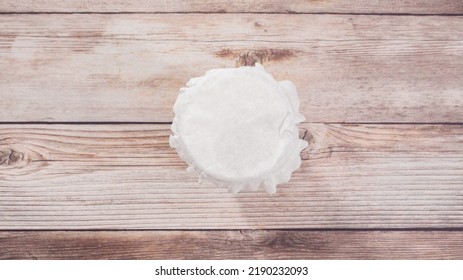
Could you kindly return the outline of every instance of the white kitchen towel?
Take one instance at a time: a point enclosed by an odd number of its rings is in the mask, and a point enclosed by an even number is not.
[[[175,118],[172,124],[173,134],[170,138],[170,144],[189,166],[187,170],[199,174],[200,181],[207,180],[219,186],[225,186],[236,192],[244,189],[255,190],[262,185],[268,193],[276,193],[276,185],[290,181],[291,173],[301,166],[300,151],[307,147],[307,142],[300,139],[297,126],[305,118],[298,112],[299,101],[295,86],[289,81],[276,81],[259,63],[254,67],[247,66],[235,68],[214,69],[207,72],[204,76],[192,79],[187,83],[187,87],[181,89],[174,107]]]

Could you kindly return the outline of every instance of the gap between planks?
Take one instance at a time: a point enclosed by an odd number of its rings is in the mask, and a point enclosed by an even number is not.
[[[146,15],[162,15],[166,14],[177,15],[192,15],[196,14],[205,15],[229,14],[234,15],[280,15],[284,14],[291,15],[333,15],[368,16],[406,16],[429,17],[435,16],[448,17],[458,17],[463,16],[463,13],[423,13],[419,14],[409,13],[377,13],[373,12],[369,13],[341,12],[300,12],[302,13],[294,12],[225,12],[202,12],[198,11],[190,12],[131,12],[127,11],[115,12],[29,12],[0,12],[0,16],[3,15],[131,15],[135,14]]]
[[[55,122],[34,121],[30,122],[0,122],[0,125],[171,125],[173,122]],[[315,124],[338,125],[456,125],[458,126],[463,125],[463,122],[406,122],[315,122],[305,121],[302,123],[311,124]]]
[[[339,231],[245,230],[235,231],[122,231],[26,231],[0,232],[0,259],[461,259],[463,255],[463,231]]]

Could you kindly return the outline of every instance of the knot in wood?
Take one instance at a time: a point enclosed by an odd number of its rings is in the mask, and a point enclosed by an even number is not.
[[[229,49],[224,49],[214,53],[215,55],[222,58],[235,59],[238,57],[236,64],[237,67],[244,66],[255,66],[256,63],[264,64],[265,62],[276,61],[281,61],[295,56],[294,50],[284,49],[265,49],[251,50],[243,52],[233,50]]]
[[[24,159],[24,154],[20,152],[18,152],[12,149],[7,149],[0,151],[0,166],[12,166],[18,163]]]
[[[315,139],[313,135],[306,129],[300,129],[299,132],[299,138],[304,140],[308,142],[308,147],[302,150],[301,153],[301,160],[308,160],[310,157],[309,152],[311,148],[314,144],[315,143]]]
[[[289,50],[269,49],[265,49],[261,50],[258,50],[245,52],[240,54],[239,59],[236,66],[253,66],[257,63],[263,64],[264,62],[271,61],[278,61],[294,56],[293,52]]]

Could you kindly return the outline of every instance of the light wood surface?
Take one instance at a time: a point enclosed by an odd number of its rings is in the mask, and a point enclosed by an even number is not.
[[[196,176],[185,172],[186,165],[168,145],[169,125],[0,125],[1,186],[0,195],[0,229],[211,229],[318,228],[448,228],[463,227],[463,125],[331,125],[306,123],[301,126],[301,136],[310,142],[309,148],[302,152],[303,163],[301,169],[295,172],[290,183],[280,186],[276,195],[269,195],[263,192],[234,194],[210,184],[198,184]]]
[[[20,1],[0,0],[0,259],[343,259],[462,259],[463,245],[463,0],[368,1],[364,0],[279,1],[275,0],[202,1],[28,0]],[[179,89],[190,79],[212,68],[252,65],[259,62],[279,80],[290,79],[296,84],[301,101],[301,110],[308,122],[300,125],[300,136],[309,141],[309,147],[301,153],[303,163],[290,182],[279,187],[276,195],[268,195],[262,192],[233,194],[209,184],[198,184],[195,176],[185,172],[186,166],[168,145],[169,127],[173,117],[172,108]]]
[[[0,259],[193,259],[382,259],[461,259],[463,255],[463,232],[459,231],[297,231],[276,230],[270,231],[261,230],[257,231],[242,230],[240,231],[140,231],[120,232],[114,231],[92,232],[65,232],[61,231],[49,232],[0,232]]]
[[[2,15],[0,23],[0,77],[1,99],[0,122],[170,122],[173,117],[172,107],[180,89],[190,78],[203,75],[205,70],[261,62],[278,80],[291,79],[297,87],[301,101],[301,110],[309,122],[369,122],[460,123],[463,119],[463,35],[463,17],[427,16],[294,15],[244,14],[117,14],[47,15]]]
[[[175,0],[163,1],[141,0],[124,1],[112,0],[37,0],[24,0],[20,1],[10,0],[2,0],[0,4],[0,12],[92,12],[109,12],[174,13],[192,13],[196,12],[205,13],[360,13],[379,14],[383,13],[402,14],[463,14],[463,3],[459,0],[413,0],[401,1],[367,0],[338,0],[334,1],[324,0],[294,0],[290,1],[272,0],[261,0],[253,1],[239,0],[231,1],[215,0],[211,1],[193,0]]]

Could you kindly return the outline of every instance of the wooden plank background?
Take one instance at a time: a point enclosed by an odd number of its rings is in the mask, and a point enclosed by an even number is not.
[[[272,0],[256,0],[252,1],[244,0],[227,1],[219,0],[208,1],[200,0],[179,0],[161,1],[139,0],[126,1],[106,0],[88,0],[84,1],[76,0],[24,0],[20,1],[10,0],[3,0],[0,4],[0,12],[11,13],[63,12],[72,13],[78,12],[87,13],[100,13],[104,12],[121,13],[131,12],[136,13],[344,13],[357,14],[361,13],[374,14],[388,13],[395,14],[441,14],[458,15],[463,13],[463,2],[456,0],[423,0],[401,1],[361,0],[338,0],[334,1],[308,0],[294,0],[290,1]]]
[[[129,232],[113,231],[48,231],[0,232],[0,256],[12,259],[152,259],[169,259],[173,256],[179,259],[320,259],[341,259],[345,258],[356,259],[460,259],[463,248],[463,233],[459,231],[363,231],[356,230],[338,231],[311,231],[264,230],[243,230],[239,231],[133,231]]]
[[[417,258],[462,259],[463,201],[463,2],[458,0],[408,1],[294,1],[286,3],[271,0],[226,2],[220,1],[133,1],[12,1],[0,2],[0,259],[109,258],[113,259],[218,258],[307,258]],[[310,143],[302,153],[303,163],[290,182],[279,187],[277,194],[253,193],[233,194],[209,184],[198,184],[196,178],[183,170],[187,167],[167,145],[173,104],[180,88],[192,77],[199,76],[211,68],[251,65],[260,62],[278,79],[291,79],[298,89],[306,122],[300,125],[300,136]]]
[[[210,184],[197,184],[197,177],[186,172],[186,165],[168,145],[169,125],[0,125],[0,153],[3,172],[0,176],[3,186],[0,199],[0,229],[226,229],[295,228],[452,228],[462,226],[463,191],[461,186],[463,175],[463,125],[332,125],[303,123],[301,133],[310,143],[310,147],[302,153],[303,165],[293,176],[291,182],[280,187],[277,195],[269,195],[263,192],[234,194]]]
[[[15,110],[0,110],[0,119],[7,122],[30,121],[59,122],[170,122],[173,117],[172,106],[180,88],[192,77],[201,76],[209,69],[261,62],[278,79],[290,79],[295,83],[300,95],[302,112],[310,122],[426,122],[460,122],[463,118],[463,101],[461,97],[463,60],[463,17],[428,16],[292,15],[180,14],[46,15],[3,15],[0,24],[0,66],[3,106]]]

